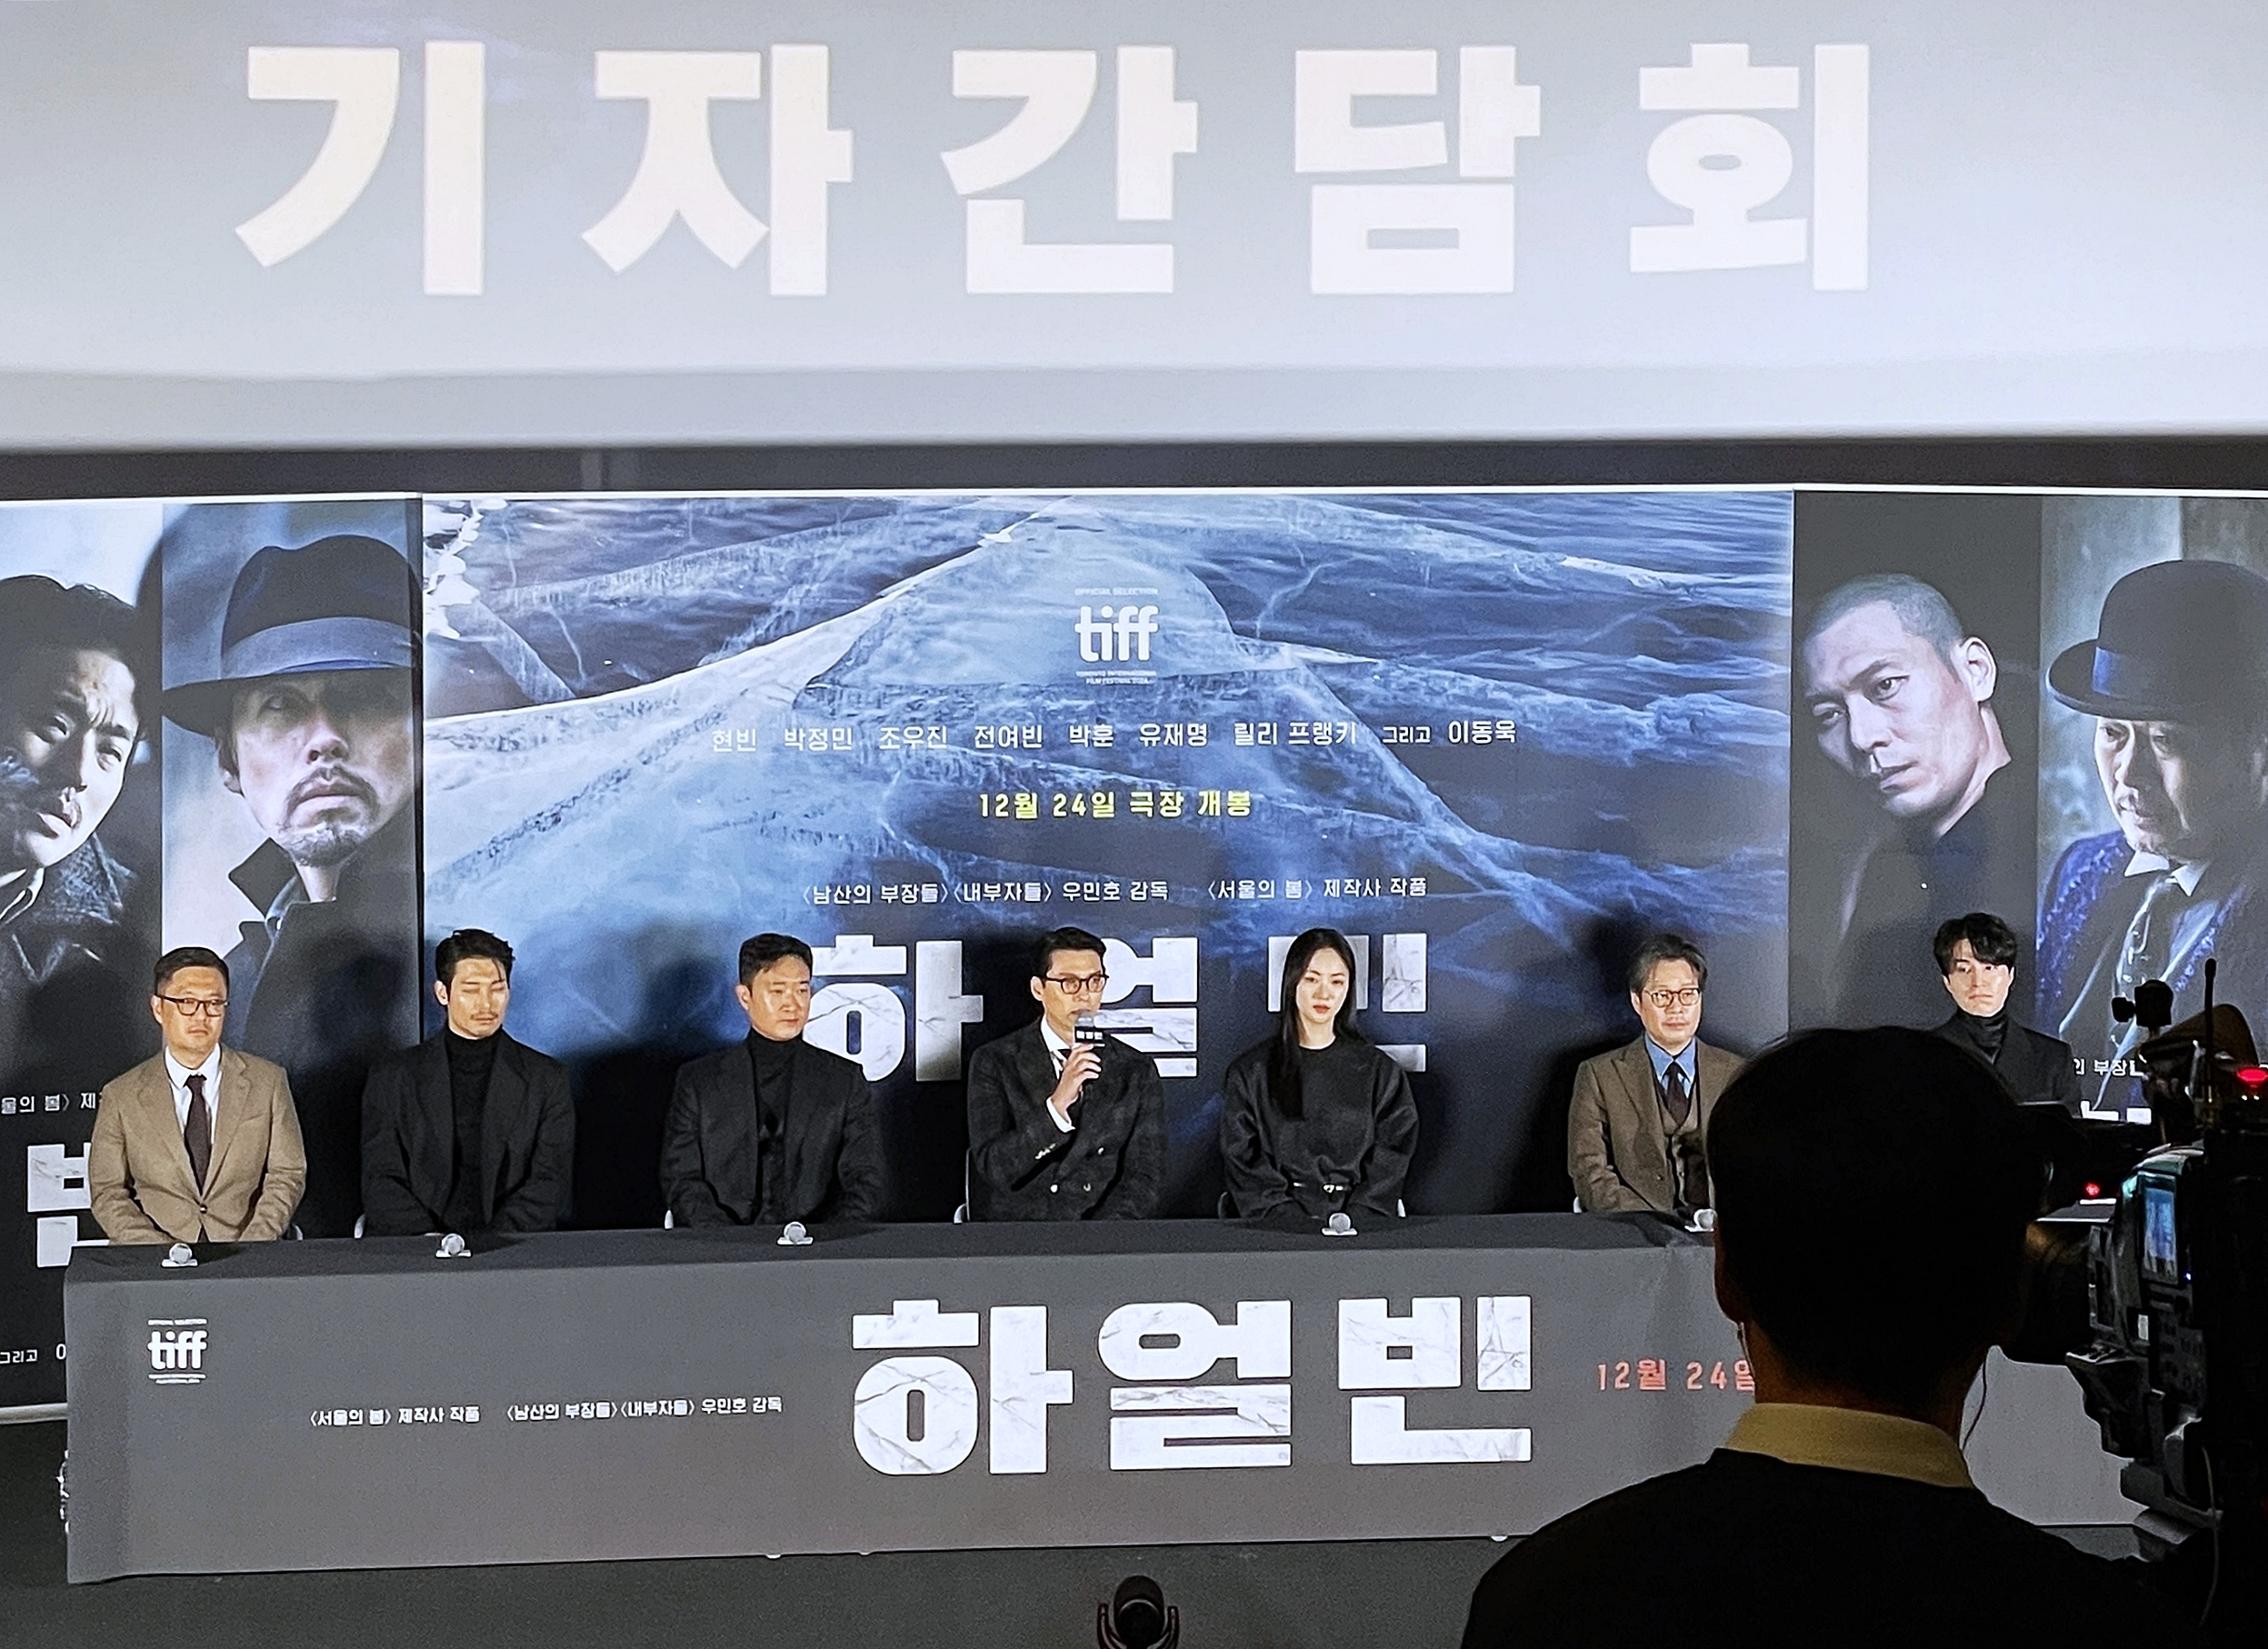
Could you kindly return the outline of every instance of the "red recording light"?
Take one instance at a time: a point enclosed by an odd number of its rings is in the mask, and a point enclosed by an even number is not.
[[[2258,1065],[2239,1066],[2233,1073],[2234,1079],[2249,1094],[2258,1094],[2268,1088],[2268,1068]]]
[[[2102,1189],[2098,1183],[2090,1181],[2083,1185],[2083,1197],[2090,1200],[2101,1198]]]

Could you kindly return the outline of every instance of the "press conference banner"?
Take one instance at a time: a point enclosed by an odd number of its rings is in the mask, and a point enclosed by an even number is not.
[[[1843,431],[2256,430],[2268,424],[2268,203],[2255,175],[2268,108],[2247,66],[2268,55],[2268,14],[2201,1],[2140,8],[1726,0],[1503,7],[1465,0],[1238,8],[1124,0],[1058,15],[1018,5],[657,1],[629,16],[592,0],[160,6],[111,0],[0,7],[0,442],[7,445],[1637,435]]]

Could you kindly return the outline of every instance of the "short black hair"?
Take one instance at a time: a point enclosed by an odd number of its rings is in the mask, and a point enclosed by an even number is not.
[[[1653,934],[1640,945],[1631,960],[1627,974],[1628,990],[1634,994],[1642,994],[1654,965],[1665,962],[1678,961],[1687,963],[1694,972],[1696,987],[1705,989],[1707,968],[1705,958],[1697,946],[1682,935],[1667,932]]]
[[[154,972],[153,994],[164,994],[174,975],[185,969],[205,968],[215,970],[221,974],[225,987],[228,982],[228,970],[225,961],[215,952],[205,946],[184,946],[166,952],[158,959]]]
[[[1948,599],[1937,587],[1909,575],[1891,573],[1863,575],[1836,587],[1819,601],[1810,613],[1798,646],[1804,645],[1842,618],[1864,606],[1880,604],[1890,606],[1903,630],[1928,644],[1941,655],[1949,659],[1970,635]]]
[[[451,985],[458,964],[479,957],[495,962],[507,981],[510,977],[515,955],[511,945],[495,934],[475,927],[455,931],[435,947],[434,961],[436,980],[445,986]]]
[[[110,593],[90,585],[65,585],[44,575],[25,575],[0,580],[0,667],[11,673],[26,649],[46,647],[105,653],[124,665],[133,678],[137,732],[152,725],[157,685],[156,649],[151,627],[135,607]]]
[[[2020,943],[2012,927],[1998,916],[1986,912],[1973,912],[1943,922],[1935,931],[1932,945],[1941,976],[1951,977],[1955,944],[1965,938],[1976,961],[1989,964],[2013,966],[2020,956]]]
[[[1751,1315],[1799,1372],[1913,1414],[1928,1405],[1950,1374],[2007,1326],[2016,1304],[2026,1226],[2037,1209],[2045,1167],[2028,1145],[2015,1100],[1991,1069],[1959,1044],[1928,1032],[1888,1028],[1805,1032],[1765,1051],[1728,1086],[1711,1119],[1707,1145],[1722,1265]],[[1891,1207],[1899,1211],[1894,1231],[1875,1223]]]
[[[749,985],[755,975],[784,958],[794,957],[802,961],[807,969],[814,969],[814,953],[808,944],[792,935],[767,932],[756,934],[744,942],[738,953],[738,983],[744,987]]]
[[[1099,957],[1104,954],[1104,942],[1094,934],[1078,927],[1066,925],[1050,929],[1034,942],[1031,960],[1031,976],[1035,979],[1044,979],[1050,969],[1052,956],[1060,952],[1092,953]]]

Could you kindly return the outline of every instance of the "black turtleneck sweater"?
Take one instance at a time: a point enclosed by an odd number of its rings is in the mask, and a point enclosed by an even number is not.
[[[2004,1004],[1999,1012],[1988,1017],[1979,1017],[1958,1008],[1948,1028],[1954,1037],[1972,1048],[1989,1064],[1995,1062],[2005,1041],[2009,1022],[2009,1007]]]
[[[794,1063],[799,1039],[774,1041],[752,1029],[747,1038],[758,1118],[757,1139],[759,1181],[763,1209],[777,1209],[784,1200],[785,1163],[780,1143],[792,1095]]]
[[[485,1107],[500,1040],[499,1035],[470,1040],[445,1028],[444,1036],[448,1058],[455,1132],[451,1187],[443,1211],[447,1229],[464,1234],[485,1229],[488,1222],[483,1209],[482,1184],[485,1170],[483,1139]]]

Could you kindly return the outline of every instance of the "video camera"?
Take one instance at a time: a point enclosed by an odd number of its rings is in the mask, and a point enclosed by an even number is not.
[[[2135,1051],[2152,1112],[2146,1131],[2127,1124],[2082,1130],[2077,1155],[2066,1148],[2050,1170],[2060,1195],[2076,1176],[2117,1187],[2114,1213],[2089,1232],[2083,1257],[2084,1327],[2063,1358],[2079,1381],[2107,1451],[2125,1458],[2121,1490],[2147,1509],[2135,1526],[2147,1545],[2173,1546],[2192,1530],[2219,1531],[2223,1518],[2260,1521],[2268,1450],[2268,1069],[2259,1064],[2244,1018],[2234,1007],[2212,1005],[2213,964],[2207,963],[2205,1012],[2170,1029],[2172,991],[2154,980],[2121,1005],[2149,1036]]]

